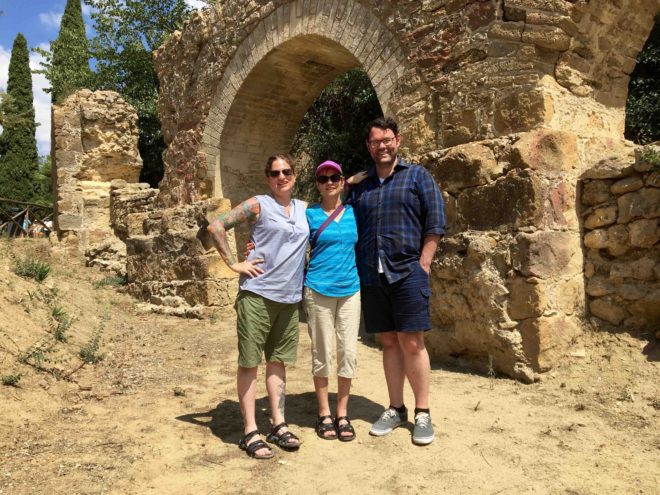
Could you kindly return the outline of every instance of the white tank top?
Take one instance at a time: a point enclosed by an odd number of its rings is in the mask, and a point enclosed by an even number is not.
[[[284,207],[269,195],[256,195],[260,205],[259,219],[251,227],[251,239],[256,248],[249,254],[248,259],[262,258],[265,262],[259,265],[265,272],[253,279],[241,274],[239,285],[240,289],[253,292],[273,301],[285,303],[298,303],[302,298],[305,253],[309,235],[309,229],[305,213],[305,202],[292,198],[290,205],[290,216],[286,215]]]

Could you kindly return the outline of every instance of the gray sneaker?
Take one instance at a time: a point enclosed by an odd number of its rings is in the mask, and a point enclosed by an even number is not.
[[[408,422],[407,412],[401,413],[397,412],[395,409],[389,408],[383,412],[378,420],[372,426],[369,433],[375,436],[384,436],[390,433],[394,429]]]
[[[412,438],[413,443],[420,445],[428,445],[433,441],[435,436],[430,415],[422,412],[417,414],[415,417],[415,423]]]

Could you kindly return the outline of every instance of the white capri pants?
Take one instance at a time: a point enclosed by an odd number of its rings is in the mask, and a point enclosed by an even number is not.
[[[354,378],[357,370],[357,340],[360,323],[360,291],[348,297],[331,297],[323,295],[305,286],[304,297],[304,304],[312,346],[312,375],[319,377],[329,377],[332,372],[332,365],[333,337],[336,337],[337,369],[337,376],[345,378]]]

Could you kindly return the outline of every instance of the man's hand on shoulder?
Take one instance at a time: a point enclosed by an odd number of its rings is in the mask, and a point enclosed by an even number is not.
[[[356,185],[363,181],[368,175],[367,171],[362,171],[346,179],[346,183],[350,185]]]

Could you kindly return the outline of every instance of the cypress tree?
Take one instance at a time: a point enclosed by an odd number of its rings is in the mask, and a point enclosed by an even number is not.
[[[89,66],[89,45],[86,36],[80,0],[67,0],[67,2],[62,19],[58,36],[51,46],[52,52],[50,59],[50,64],[44,64],[46,68],[45,73],[51,84],[51,95],[53,103],[58,103],[75,91],[82,88],[93,88],[93,74]]]
[[[7,97],[3,100],[2,110],[3,114],[3,132],[0,138],[0,197],[24,201],[33,199],[36,188],[34,178],[38,168],[38,155],[35,135],[36,127],[33,100],[32,79],[29,63],[29,55],[27,42],[24,36],[20,33],[16,36],[13,46],[8,71]]]

